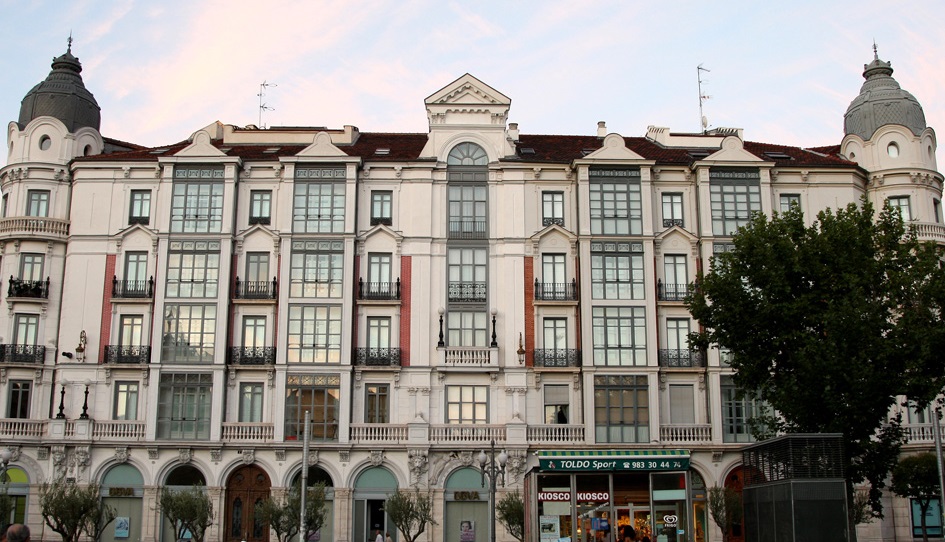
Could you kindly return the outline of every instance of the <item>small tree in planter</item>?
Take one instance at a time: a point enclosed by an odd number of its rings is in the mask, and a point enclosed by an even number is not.
[[[177,541],[184,538],[188,531],[193,542],[203,542],[205,535],[213,520],[213,507],[211,499],[202,486],[195,486],[187,490],[172,490],[165,487],[161,490],[160,503],[162,514],[168,519],[175,529]]]
[[[525,512],[524,500],[518,490],[506,494],[501,500],[496,503],[496,516],[499,521],[512,536],[520,542],[524,542]]]
[[[40,489],[40,500],[41,514],[46,524],[62,538],[63,542],[78,542],[83,533],[94,540],[98,540],[105,528],[115,517],[115,511],[100,500],[100,486],[96,484],[81,486],[60,479],[51,483],[44,483]]]
[[[291,489],[282,503],[271,497],[262,502],[256,511],[256,516],[259,521],[267,523],[276,534],[279,542],[287,542],[298,534],[301,505],[301,494],[300,485],[296,485]],[[306,526],[307,532],[302,540],[307,540],[325,525],[326,513],[326,489],[322,482],[309,487],[306,499]]]
[[[433,516],[433,503],[432,496],[428,494],[421,494],[418,488],[413,493],[403,490],[399,490],[388,498],[383,507],[390,520],[404,537],[404,542],[414,542],[425,530],[428,524],[433,525],[437,524]]]
[[[711,516],[722,532],[723,538],[723,542],[728,542],[730,532],[734,524],[740,523],[743,517],[743,505],[741,496],[734,488],[714,486],[709,488],[708,503]]]
[[[928,542],[926,517],[931,501],[938,498],[939,492],[939,484],[937,460],[935,455],[931,453],[921,453],[902,458],[893,469],[891,487],[894,493],[905,498],[915,499],[920,508],[921,518],[921,525],[923,541]]]

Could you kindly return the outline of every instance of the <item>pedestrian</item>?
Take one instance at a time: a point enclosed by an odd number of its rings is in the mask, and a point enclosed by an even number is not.
[[[30,542],[30,530],[25,524],[11,524],[6,532],[6,538],[7,542]]]
[[[377,529],[376,531],[375,542],[385,542],[384,537],[381,530]]]
[[[390,532],[388,532],[386,533],[385,542],[393,542]]]

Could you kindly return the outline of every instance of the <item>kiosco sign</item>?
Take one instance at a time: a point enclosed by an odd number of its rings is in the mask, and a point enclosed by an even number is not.
[[[538,501],[547,501],[570,502],[571,498],[571,493],[567,491],[538,491]],[[576,501],[581,502],[593,502],[610,501],[610,496],[608,492],[579,492],[575,493]]]

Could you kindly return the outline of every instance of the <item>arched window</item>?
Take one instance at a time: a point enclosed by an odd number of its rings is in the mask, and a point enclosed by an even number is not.
[[[488,163],[488,156],[484,149],[475,143],[465,142],[457,145],[451,150],[447,158],[447,166],[486,166]]]

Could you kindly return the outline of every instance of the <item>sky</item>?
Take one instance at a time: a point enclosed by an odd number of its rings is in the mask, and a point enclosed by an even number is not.
[[[558,1],[311,0],[302,2],[77,0],[73,2],[0,0],[0,7],[10,38],[0,58],[0,119],[16,121],[22,97],[49,73],[51,59],[65,51],[70,31],[74,40],[71,50],[83,64],[83,80],[102,108],[102,134],[108,137],[153,147],[181,141],[214,121],[242,126],[259,123],[260,83],[275,83],[265,90],[262,124],[339,128],[347,124],[369,132],[427,132],[423,99],[468,72],[513,100],[508,122],[517,122],[523,134],[596,134],[597,121],[606,121],[609,132],[642,137],[649,125],[668,127],[676,133],[700,130],[697,66],[703,65],[704,114],[710,127],[743,127],[746,140],[809,147],[841,143],[844,112],[861,87],[863,66],[872,60],[874,39],[881,59],[892,62],[895,78],[922,103],[929,126],[945,131],[945,3],[941,0],[725,1]]]

